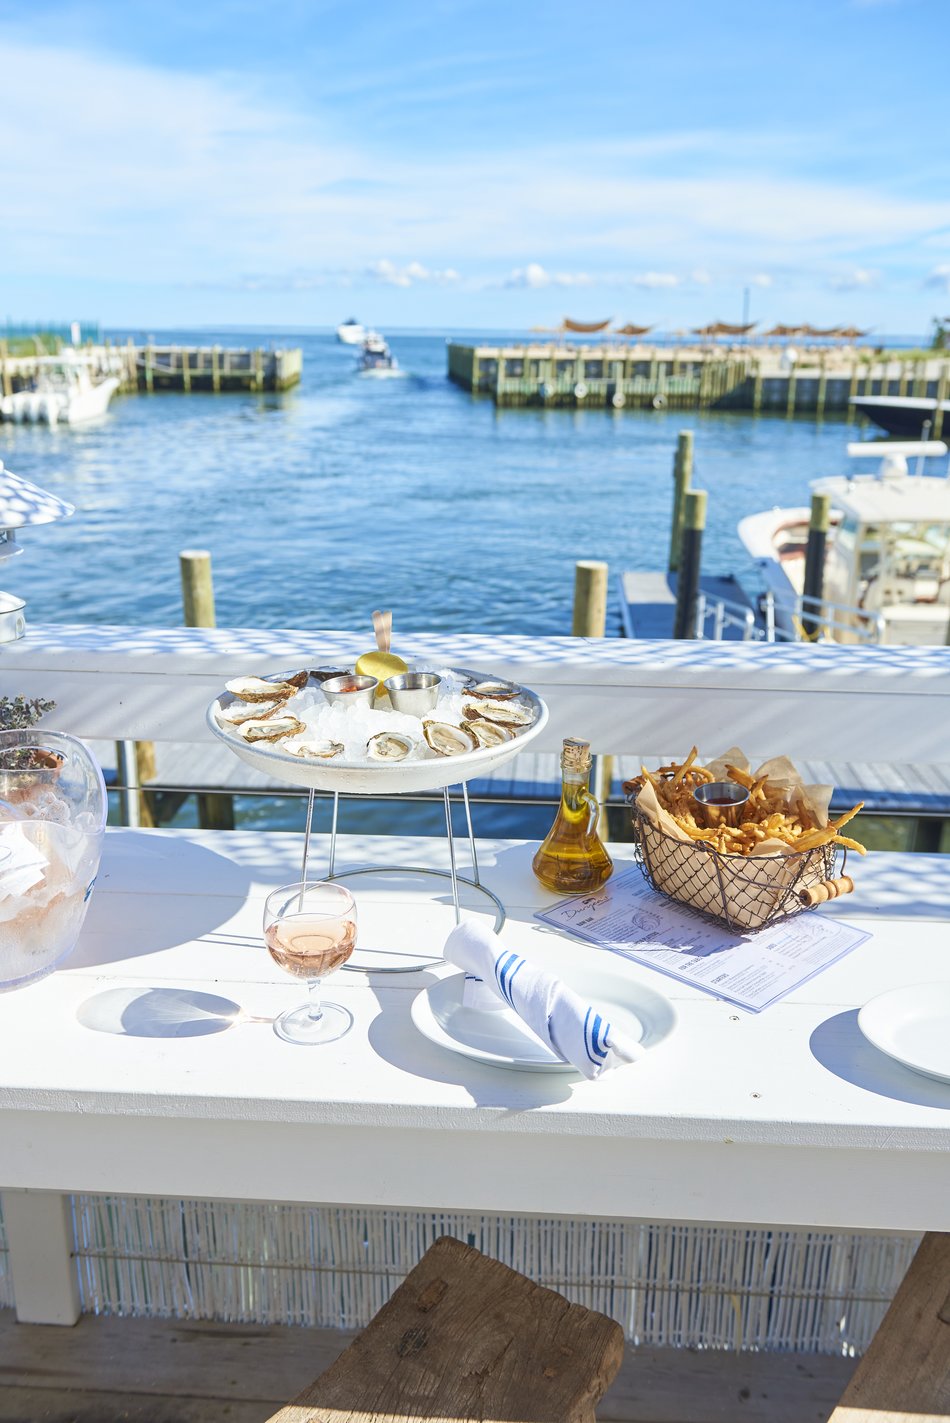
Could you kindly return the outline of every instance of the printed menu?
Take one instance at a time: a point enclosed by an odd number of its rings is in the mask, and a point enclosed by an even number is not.
[[[612,878],[604,888],[590,895],[572,897],[534,916],[559,930],[596,944],[755,1013],[777,1002],[871,937],[867,932],[816,912],[801,912],[753,934],[739,934],[686,906],[666,899],[650,887],[637,866]]]

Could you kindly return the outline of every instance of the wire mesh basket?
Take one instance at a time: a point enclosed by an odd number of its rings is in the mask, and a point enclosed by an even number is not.
[[[725,855],[703,841],[682,841],[662,831],[633,804],[636,859],[649,883],[660,893],[720,921],[739,933],[755,932],[787,916],[811,907],[801,900],[802,892],[834,878],[838,849],[833,843],[790,855]]]

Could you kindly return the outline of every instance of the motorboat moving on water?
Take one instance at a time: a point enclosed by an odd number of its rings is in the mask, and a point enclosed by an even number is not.
[[[65,349],[58,355],[38,358],[37,373],[31,389],[17,391],[0,399],[0,418],[20,423],[77,424],[95,419],[105,414],[112,396],[119,387],[119,378],[113,374],[103,374],[98,370],[94,359],[76,351]]]
[[[404,373],[399,369],[398,362],[392,355],[386,341],[379,333],[372,331],[365,336],[357,366],[358,370],[361,374],[377,376],[400,376]]]
[[[833,618],[825,620],[835,641],[868,640],[871,624],[876,630],[873,640],[902,645],[942,645],[947,641],[950,616],[950,478],[923,474],[924,459],[948,455],[943,441],[913,442],[866,442],[847,446],[851,460],[877,459],[879,468],[872,474],[856,473],[814,481],[811,490],[831,496],[831,513],[821,598],[834,609]],[[748,516],[738,524],[738,535],[756,563],[775,602],[776,621],[788,630],[801,613],[810,512],[808,507],[778,509]],[[909,472],[908,459],[915,459],[915,473]]]
[[[351,317],[336,327],[336,337],[341,343],[351,345],[359,345],[365,338],[366,332],[363,325]]]

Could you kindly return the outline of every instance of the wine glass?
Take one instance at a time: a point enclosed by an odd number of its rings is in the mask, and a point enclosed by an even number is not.
[[[263,923],[265,943],[274,961],[289,974],[307,981],[310,993],[308,1002],[282,1014],[274,1021],[274,1030],[284,1041],[304,1045],[332,1042],[348,1032],[353,1022],[352,1014],[339,1004],[322,1002],[321,979],[344,964],[354,950],[357,937],[357,912],[352,894],[342,885],[332,882],[295,883],[275,890],[266,898]]]

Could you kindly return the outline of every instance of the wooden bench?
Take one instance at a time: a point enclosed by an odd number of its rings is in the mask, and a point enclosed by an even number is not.
[[[435,1243],[372,1322],[316,1381],[270,1419],[268,1423],[420,1423],[447,1420],[472,1423],[592,1423],[595,1407],[619,1370],[623,1352],[622,1330],[610,1319],[573,1303],[448,1236]],[[898,1293],[828,1423],[946,1423],[950,1416],[950,1234],[926,1235]]]
[[[926,1234],[904,1279],[871,1343],[828,1423],[945,1423],[950,1417],[950,1234]]]
[[[273,1423],[412,1423],[452,1420],[490,1423],[593,1423],[595,1406],[619,1370],[623,1352],[623,1334],[618,1324],[605,1316],[572,1303],[452,1237],[438,1239],[368,1326],[320,1377],[269,1421]]]

